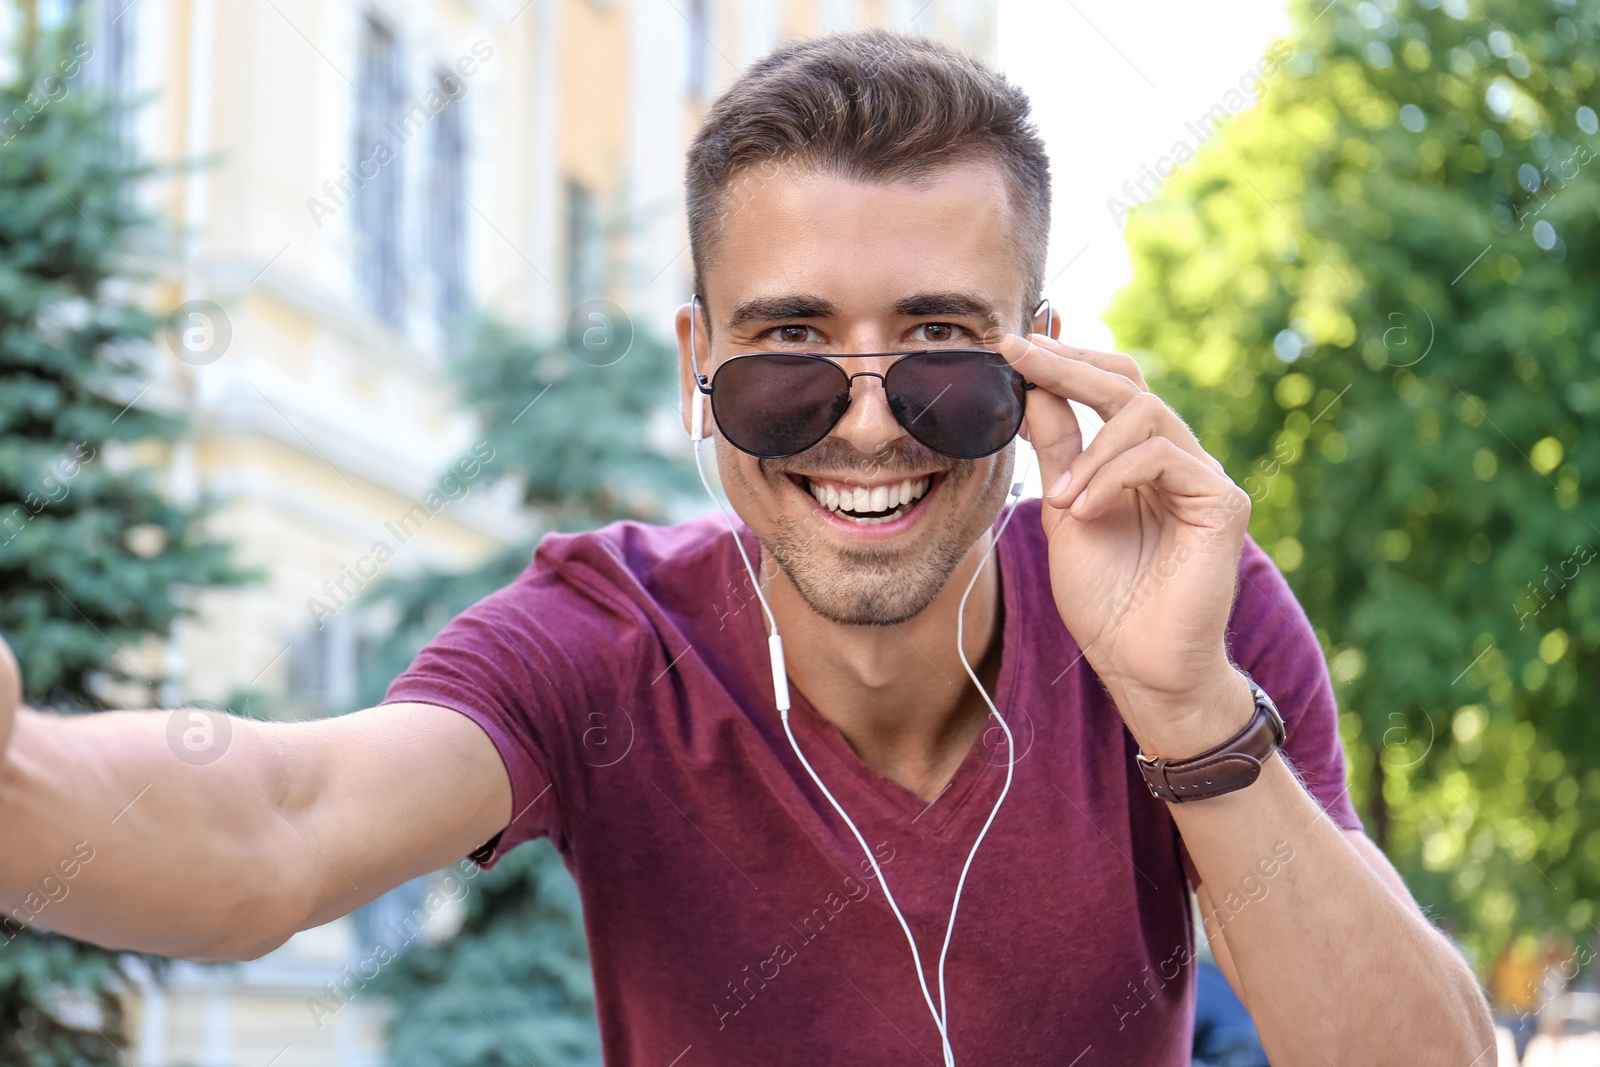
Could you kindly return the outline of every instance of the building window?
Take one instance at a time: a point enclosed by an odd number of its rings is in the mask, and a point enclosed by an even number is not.
[[[570,182],[567,188],[567,223],[566,278],[569,308],[586,300],[605,296],[607,279],[606,243],[597,202],[592,194],[580,183]]]
[[[432,279],[435,311],[440,331],[449,347],[451,330],[464,310],[466,298],[465,261],[465,120],[461,101],[466,85],[454,74],[447,71],[439,74],[438,91],[449,101],[434,119],[429,163],[427,227],[428,267]]]
[[[359,188],[354,197],[356,277],[363,297],[380,316],[398,325],[403,320],[404,284],[401,254],[401,162],[395,155],[396,146],[386,140],[385,124],[400,112],[402,105],[402,78],[397,40],[392,30],[370,16],[364,20],[356,94],[353,164]]]
[[[343,613],[324,620],[319,627],[307,630],[292,646],[288,658],[288,695],[294,707],[318,714],[340,713],[353,710],[357,702],[361,638],[357,622]]]
[[[701,100],[706,97],[709,36],[708,0],[688,0],[687,15],[688,30],[687,71],[687,90],[692,99]]]
[[[93,51],[82,65],[81,76],[85,82],[113,99],[119,106],[115,119],[115,134],[121,148],[130,152],[134,144],[133,110],[125,105],[134,97],[134,50],[133,33],[135,17],[129,13],[127,0],[40,0],[37,9],[40,27],[53,30],[71,19],[80,27]]]

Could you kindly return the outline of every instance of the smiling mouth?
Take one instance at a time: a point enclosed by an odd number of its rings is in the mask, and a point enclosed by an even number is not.
[[[875,525],[895,521],[918,507],[937,481],[939,475],[923,475],[895,482],[869,486],[842,481],[791,474],[790,478],[817,501],[819,505],[838,517],[860,525]]]

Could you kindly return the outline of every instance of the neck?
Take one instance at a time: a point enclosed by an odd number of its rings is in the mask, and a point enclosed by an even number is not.
[[[943,790],[983,730],[989,710],[971,681],[956,650],[957,620],[963,592],[994,541],[988,531],[972,547],[930,606],[911,620],[892,626],[858,626],[833,622],[812,611],[780,568],[765,590],[784,640],[789,679],[816,711],[839,729],[862,761],[931,802]],[[963,635],[965,657],[992,695],[998,675],[1002,610],[997,559],[989,559],[967,601]]]

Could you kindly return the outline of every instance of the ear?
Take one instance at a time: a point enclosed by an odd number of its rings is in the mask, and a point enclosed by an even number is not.
[[[702,405],[702,435],[710,436],[711,421],[709,411],[703,410],[707,399],[698,388],[694,373],[694,364],[691,360],[691,340],[692,304],[684,304],[676,311],[675,324],[679,352],[680,416],[684,431],[694,440],[692,413],[695,405]],[[704,305],[701,301],[701,320],[693,331],[695,344],[698,350],[694,355],[702,372],[709,373],[709,346],[707,338],[707,317],[703,312]]]
[[[1059,340],[1062,326],[1061,316],[1059,310],[1053,308],[1053,304],[1046,301],[1039,311],[1035,314],[1031,327],[1034,333],[1047,333],[1052,339]]]

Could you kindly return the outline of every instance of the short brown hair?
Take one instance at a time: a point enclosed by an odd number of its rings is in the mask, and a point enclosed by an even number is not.
[[[757,165],[795,163],[862,181],[914,180],[951,164],[978,159],[995,160],[1005,177],[1019,224],[1018,238],[1025,258],[1025,314],[1038,303],[1042,289],[1050,218],[1050,181],[1048,159],[1025,93],[969,55],[925,38],[868,29],[785,44],[751,66],[711,105],[688,152],[686,183],[688,221],[696,292],[702,292],[702,274],[722,222],[730,212],[731,187]]]

